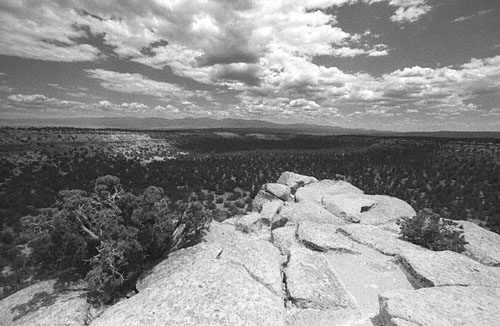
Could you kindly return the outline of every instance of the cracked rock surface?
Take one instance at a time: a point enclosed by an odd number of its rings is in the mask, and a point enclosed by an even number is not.
[[[139,293],[108,308],[91,322],[90,326],[166,325],[349,326],[415,326],[498,325],[500,318],[500,236],[467,222],[462,222],[465,238],[469,243],[463,254],[448,251],[434,252],[399,239],[399,228],[395,222],[399,217],[416,215],[414,209],[399,199],[387,196],[364,195],[361,190],[344,181],[320,180],[286,171],[275,184],[265,185],[254,200],[254,212],[242,217],[235,217],[222,223],[213,222],[203,242],[193,247],[177,251],[142,276],[136,285]],[[36,290],[48,284],[42,282],[0,301],[0,325],[89,325],[89,308],[76,297],[31,311],[14,322],[13,304],[28,303]],[[67,323],[57,323],[65,315]],[[52,323],[41,323],[52,318]],[[47,319],[38,311],[46,313]]]

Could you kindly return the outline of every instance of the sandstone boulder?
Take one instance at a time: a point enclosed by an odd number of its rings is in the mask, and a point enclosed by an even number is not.
[[[362,213],[370,210],[376,205],[376,201],[371,198],[371,196],[361,194],[351,193],[344,193],[346,194],[330,195],[323,196],[322,201],[323,204],[328,211],[335,215],[340,216],[339,214],[345,214],[348,220],[355,221],[360,221],[361,215]]]
[[[324,180],[314,183],[313,183],[298,189],[295,195],[295,200],[299,202],[304,201],[313,201],[319,203],[323,203],[323,197],[329,195],[334,195],[348,193],[362,194],[363,191],[347,182],[339,180]]]
[[[297,235],[299,240],[307,247],[319,251],[334,251],[344,253],[359,254],[360,252],[356,248],[356,244],[351,240],[341,234],[336,232],[338,227],[333,225],[320,224],[311,222],[301,222],[298,227]]]
[[[43,326],[85,326],[91,317],[91,308],[86,299],[86,291],[75,289],[57,289],[55,279],[38,283],[19,291],[0,301],[0,325],[5,326],[13,325],[20,326],[38,325]]]
[[[149,275],[143,280],[139,293],[129,299],[118,303],[104,311],[100,316],[91,323],[92,326],[133,325],[147,325],[151,326],[168,325],[285,325],[285,312],[282,298],[271,291],[250,274],[245,266],[239,263],[223,257],[225,248],[219,244],[215,243],[204,243],[173,253],[168,259],[157,265]]]
[[[392,223],[402,217],[411,217],[416,215],[415,210],[407,203],[399,198],[382,195],[374,195],[368,197],[377,203],[370,209],[361,213],[360,219],[360,223],[363,224],[379,225]]]
[[[252,202],[252,209],[257,212],[259,212],[262,210],[262,206],[266,203],[271,202],[281,202],[282,204],[282,200],[270,193],[263,190],[259,190],[259,191],[255,197]]]
[[[283,202],[277,201],[273,202],[263,203],[262,209],[260,213],[264,224],[268,224],[270,225],[282,208],[283,206]]]
[[[242,231],[246,233],[250,233],[253,232],[255,233],[261,230],[262,226],[262,218],[260,214],[256,212],[252,212],[245,215],[238,219],[239,220],[235,223],[235,227]]]
[[[500,318],[500,289],[474,286],[444,286],[414,290],[400,290],[387,292],[379,296],[380,308],[380,316],[384,326],[447,326],[468,325],[472,326],[481,325],[498,325]]]
[[[286,226],[279,228],[272,230],[272,241],[275,247],[279,249],[280,252],[284,255],[288,255],[290,252],[290,248],[298,243],[296,239],[296,235],[297,227],[295,226]]]
[[[272,225],[284,225],[286,221],[297,223],[307,221],[319,223],[328,224],[342,225],[346,223],[344,220],[332,214],[319,204],[313,202],[305,201],[307,202],[291,203],[283,207],[280,212],[276,217]]]
[[[500,266],[500,235],[485,229],[471,222],[463,221],[454,221],[463,227],[464,237],[469,244],[465,245],[466,250],[464,254],[477,261],[483,264],[491,266]]]
[[[342,284],[330,267],[327,261],[322,254],[300,247],[291,247],[289,260],[285,270],[288,292],[293,303],[299,308],[314,308],[322,310],[340,308],[354,308],[356,305],[353,298],[344,288]]]
[[[290,200],[291,190],[289,186],[278,183],[268,183],[264,185],[264,190],[272,194],[280,199],[284,201],[286,201]]]
[[[294,188],[295,190],[301,186],[306,185],[317,182],[318,181],[316,178],[302,175],[287,171],[282,173],[277,181],[277,183],[285,185],[291,188]]]
[[[404,251],[398,255],[398,261],[413,284],[416,288],[453,285],[468,286],[474,285],[479,286],[500,287],[500,268],[487,266],[477,262],[461,254],[450,251],[418,251]]]

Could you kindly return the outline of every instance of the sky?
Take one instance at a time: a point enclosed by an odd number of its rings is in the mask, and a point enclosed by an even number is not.
[[[309,123],[344,127],[399,131],[435,131],[439,130],[500,131],[500,0],[106,0],[1,0],[0,5],[0,119],[64,118],[73,117],[151,117],[172,118],[197,117],[255,119],[281,123]]]

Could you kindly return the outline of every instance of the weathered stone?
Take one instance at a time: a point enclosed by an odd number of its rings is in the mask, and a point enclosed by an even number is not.
[[[363,191],[347,182],[339,180],[324,180],[314,183],[313,183],[298,189],[295,195],[295,199],[297,202],[306,201],[312,201],[322,204],[324,196],[341,194],[345,193],[349,193],[362,194]]]
[[[252,212],[243,216],[235,223],[235,227],[239,230],[246,233],[254,232],[258,232],[262,227],[262,218],[260,214],[256,212]]]
[[[316,178],[302,175],[287,171],[282,173],[277,181],[277,183],[285,185],[291,188],[297,189],[301,186],[306,185],[317,182],[318,181]]]
[[[55,289],[56,280],[50,280],[38,283],[17,292],[0,301],[0,325],[5,326],[15,325],[20,326],[36,325],[43,326],[84,326],[89,321],[90,315],[90,305],[86,302],[85,291],[79,290],[63,290]]]
[[[224,258],[224,247],[217,243],[203,243],[196,246],[173,253],[168,259],[157,265],[149,275],[142,282],[142,287],[136,295],[105,310],[91,325],[95,326],[126,325],[131,326],[148,325],[152,326],[171,325],[285,325],[285,313],[282,299],[253,277],[244,265]]]
[[[362,312],[356,309],[337,309],[321,310],[308,308],[310,309],[296,309],[290,313],[287,319],[287,326],[323,326],[350,325],[379,326],[372,323],[371,322],[369,317],[363,315]]]
[[[480,286],[500,287],[500,268],[487,266],[481,264],[461,254],[450,251],[405,251],[398,255],[398,261],[413,284],[416,288],[438,286],[456,285],[467,286],[473,285]]]
[[[247,237],[242,235],[239,239],[232,243],[224,243],[223,250],[219,257],[222,261],[226,261],[242,265],[254,279],[264,285],[271,291],[280,297],[284,297],[281,269],[282,258],[279,251],[271,242]]]
[[[278,249],[274,247],[271,242],[258,239],[255,235],[251,237],[242,233],[232,226],[223,224],[216,222],[212,222],[209,231],[204,238],[204,242],[218,244],[221,248],[221,252],[217,259],[223,261],[227,261],[244,266],[250,275],[264,285],[278,296],[283,296],[281,268],[282,258]],[[145,288],[142,284],[143,280],[137,283],[137,289]]]
[[[392,223],[402,217],[411,217],[416,215],[415,210],[407,203],[399,198],[382,195],[374,195],[368,197],[377,203],[370,209],[360,214],[360,223],[365,224],[378,225]]]
[[[223,244],[231,244],[237,241],[241,236],[241,232],[236,230],[236,226],[222,222],[211,221],[208,231],[204,236],[203,241],[211,243],[215,242]]]
[[[330,266],[334,266],[336,275],[342,282],[344,287],[353,297],[357,305],[357,311],[352,311],[356,321],[346,325],[371,325],[369,321],[377,315],[379,310],[378,297],[379,294],[386,291],[400,289],[413,289],[405,274],[397,264],[392,257],[384,255],[370,248],[360,245],[359,249],[360,254],[356,255],[348,254],[341,254],[333,252],[328,252],[324,255]],[[340,321],[338,324],[343,325]]]
[[[297,226],[286,226],[279,228],[272,230],[272,241],[275,247],[277,247],[283,255],[288,255],[292,246],[298,244],[296,237]]]
[[[283,207],[280,212],[276,217],[272,225],[284,225],[286,221],[290,221],[295,223],[299,223],[305,221],[309,221],[319,223],[341,225],[347,223],[342,219],[330,213],[320,205],[316,203],[307,201],[305,202],[295,203],[291,203]]]
[[[326,209],[336,215],[335,211],[346,214],[348,217],[351,216],[359,219],[362,212],[368,211],[376,205],[376,202],[367,195],[351,193],[346,194],[330,195],[323,196],[322,202]]]
[[[466,250],[464,254],[473,259],[483,264],[491,266],[500,266],[500,235],[485,229],[471,222],[463,221],[454,221],[463,227],[464,237],[468,244],[464,246]]]
[[[293,303],[300,308],[315,308],[323,310],[337,308],[353,308],[356,306],[351,295],[345,290],[341,282],[337,278],[335,274],[330,268],[322,253],[318,253],[301,247],[292,247],[290,250],[290,256],[289,261],[285,270],[288,292]]]
[[[282,200],[272,194],[267,192],[263,190],[259,190],[259,191],[255,197],[252,202],[252,209],[257,212],[259,212],[262,210],[262,206],[266,203],[271,202],[282,202]]]
[[[498,325],[500,318],[500,289],[494,288],[471,286],[464,287],[460,286],[445,286],[441,287],[425,288],[417,290],[400,290],[387,292],[379,296],[380,308],[380,315],[383,325],[390,326],[396,325],[401,326],[422,326],[493,325]]]
[[[272,194],[280,199],[284,201],[286,201],[290,200],[291,190],[289,186],[278,183],[268,183],[264,185],[264,190]]]
[[[329,251],[329,250],[338,252],[355,254],[360,253],[356,248],[356,244],[341,234],[336,232],[338,227],[333,225],[321,224],[310,222],[300,222],[297,233],[299,241],[301,241],[305,246],[318,251]]]
[[[283,202],[279,201],[264,203],[262,209],[260,213],[262,217],[263,224],[271,224],[277,214],[279,213],[283,206]]]
[[[233,217],[226,219],[221,222],[222,224],[226,224],[235,225],[239,218],[237,217]]]
[[[354,241],[372,248],[384,254],[393,256],[403,252],[404,251],[412,251],[419,250],[428,251],[426,249],[416,245],[399,239],[399,235],[380,226],[368,225],[349,224],[349,225],[340,226],[338,229],[339,232],[347,236]]]

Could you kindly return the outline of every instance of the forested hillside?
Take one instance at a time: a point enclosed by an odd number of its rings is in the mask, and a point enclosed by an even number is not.
[[[107,141],[99,142],[94,134],[91,142],[85,142],[70,130],[57,130],[64,141],[45,141],[39,138],[38,143],[1,144],[0,185],[0,210],[2,253],[0,269],[4,269],[17,254],[12,246],[19,244],[20,220],[25,215],[37,216],[40,209],[55,205],[59,191],[67,189],[80,189],[90,193],[98,176],[113,175],[119,178],[123,188],[138,196],[149,186],[161,187],[169,201],[177,204],[200,202],[218,221],[251,210],[251,200],[262,184],[275,181],[283,171],[290,171],[323,179],[343,179],[371,194],[385,194],[400,198],[411,204],[417,212],[427,207],[444,217],[455,219],[470,219],[500,234],[500,141],[486,139],[465,140],[421,138],[387,138],[343,136],[318,136],[221,132],[191,132],[142,134],[138,137],[124,133],[118,139],[109,132],[105,133]]]

